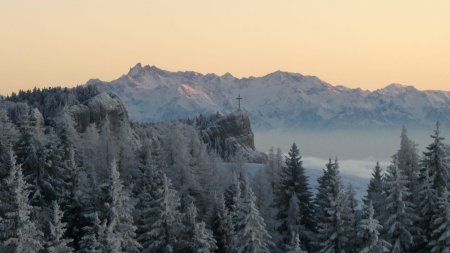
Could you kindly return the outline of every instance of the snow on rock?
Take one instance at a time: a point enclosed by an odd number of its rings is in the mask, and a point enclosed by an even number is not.
[[[225,161],[232,159],[236,154],[241,154],[246,161],[256,163],[261,163],[265,162],[267,158],[266,155],[256,150],[254,142],[254,135],[252,131],[250,120],[247,113],[243,110],[239,110],[227,115],[214,115],[207,118],[202,118],[195,121],[196,127],[200,130],[200,135],[209,148],[215,150]]]

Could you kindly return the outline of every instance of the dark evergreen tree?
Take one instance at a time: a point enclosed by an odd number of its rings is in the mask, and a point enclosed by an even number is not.
[[[214,237],[217,243],[217,248],[215,252],[218,253],[225,253],[232,252],[233,246],[234,225],[233,224],[232,218],[229,211],[226,207],[223,195],[222,195],[216,200],[214,216],[213,217],[212,226]]]
[[[415,245],[413,236],[415,230],[414,225],[418,218],[414,211],[414,205],[410,202],[408,200],[411,194],[407,186],[409,183],[405,175],[400,172],[395,156],[392,163],[388,168],[386,178],[386,214],[387,218],[384,225],[386,232],[385,236],[387,240],[392,246],[392,253],[409,252]]]
[[[436,212],[432,219],[430,239],[428,243],[429,248],[431,253],[450,252],[450,201],[449,197],[450,195],[447,189],[444,190],[438,199],[437,208]]]
[[[389,252],[391,245],[380,237],[383,227],[380,223],[374,216],[374,209],[370,200],[368,204],[365,208],[366,212],[363,219],[359,222],[359,226],[357,235],[358,240],[361,244],[357,252],[362,253],[382,253]]]
[[[367,191],[367,195],[364,198],[364,203],[367,207],[370,201],[372,203],[374,210],[374,217],[379,218],[380,218],[380,216],[384,211],[384,200],[383,183],[383,179],[382,170],[379,164],[379,162],[378,161],[376,165],[374,168],[372,173],[372,177],[370,180]]]
[[[0,205],[2,208],[0,215],[0,251],[6,253],[13,253],[17,252],[30,253],[35,253],[43,248],[42,238],[43,234],[38,228],[35,223],[31,218],[33,208],[28,202],[28,198],[30,191],[28,190],[29,186],[26,182],[23,176],[21,167],[16,163],[15,156],[11,150],[9,153],[10,160],[9,165],[10,165],[7,177],[3,179],[2,184],[5,186],[0,193]]]
[[[312,195],[302,163],[300,153],[295,142],[292,146],[286,159],[286,165],[282,167],[277,182],[274,193],[274,203],[277,209],[276,220],[278,221],[279,225],[277,230],[280,236],[280,241],[277,243],[282,247],[289,243],[292,233],[294,232],[299,234],[302,241],[310,248],[310,243],[312,239],[312,235],[315,226],[313,212]],[[290,205],[294,201],[298,205],[297,209],[298,213],[296,214],[297,218],[298,224],[293,224],[288,222],[289,218]],[[298,199],[296,200],[291,200],[294,195]]]
[[[337,160],[333,163],[330,158],[323,175],[318,180],[319,185],[316,197],[316,212],[318,224],[317,233],[317,239],[316,243],[319,252],[334,253],[344,252],[347,248],[348,238],[346,232],[347,229],[345,217],[345,213],[349,212],[347,199],[344,192],[339,172],[339,166]]]
[[[440,134],[440,124],[441,123],[437,122],[435,131],[431,136],[433,142],[427,147],[427,151],[424,152],[423,165],[428,172],[430,177],[433,181],[433,188],[436,189],[438,195],[440,196],[445,189],[448,189],[449,177],[450,164],[448,155],[447,155],[445,146],[443,142],[444,138]]]

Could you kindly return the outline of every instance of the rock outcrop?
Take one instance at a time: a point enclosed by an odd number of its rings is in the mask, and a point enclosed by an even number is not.
[[[83,132],[91,124],[96,124],[98,127],[106,118],[111,122],[112,129],[116,129],[124,122],[128,122],[128,115],[127,111],[125,107],[121,101],[117,96],[103,92],[91,98],[83,103],[71,106],[69,110],[77,125],[78,131]]]
[[[199,117],[192,122],[199,129],[201,138],[202,138],[209,148],[215,150],[225,161],[229,161],[238,156],[241,156],[245,161],[253,163],[261,163],[265,162],[267,158],[265,154],[260,152],[255,149],[254,139],[254,135],[252,131],[250,120],[247,113],[243,110],[239,110],[227,115],[222,115],[218,114],[208,117]]]

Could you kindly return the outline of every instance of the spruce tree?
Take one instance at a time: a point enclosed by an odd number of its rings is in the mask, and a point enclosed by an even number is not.
[[[418,199],[418,209],[419,219],[418,224],[422,232],[422,236],[418,239],[417,244],[417,250],[420,252],[426,252],[430,251],[428,243],[432,234],[432,229],[433,219],[436,213],[436,208],[439,198],[436,190],[433,186],[433,179],[431,178],[427,168],[426,167],[422,167],[420,175],[420,181]]]
[[[76,252],[83,253],[102,253],[101,237],[104,233],[102,225],[97,213],[95,212],[85,217],[85,218],[89,218],[90,222],[89,224],[82,228],[83,234],[79,242],[79,250]]]
[[[264,253],[268,253],[270,252],[269,248],[272,246],[271,238],[266,229],[266,226],[263,219],[260,215],[255,203],[256,200],[253,191],[248,184],[245,189],[243,201],[243,205],[244,209],[241,217],[240,218],[240,228],[237,232],[235,239],[235,248],[238,253],[253,253],[257,252]]]
[[[277,229],[280,236],[280,240],[278,243],[281,247],[289,242],[292,231],[293,232],[299,233],[301,240],[303,240],[308,246],[314,230],[314,219],[313,212],[312,195],[302,163],[300,153],[295,143],[292,145],[286,160],[286,165],[282,167],[279,175],[274,194],[274,203],[277,210],[276,219],[279,225]],[[294,208],[298,212],[294,214],[288,212]],[[292,207],[291,204],[295,202],[299,206],[297,207]],[[292,199],[294,195],[298,199]],[[292,224],[293,219],[297,222]],[[297,217],[292,217],[293,215]]]
[[[47,252],[52,253],[69,253],[75,251],[68,245],[74,240],[65,238],[66,227],[66,223],[62,222],[63,214],[59,206],[55,200],[53,206],[52,220],[50,224],[50,232],[48,240],[46,244],[46,248]]]
[[[438,238],[432,238],[433,231],[435,228],[433,226],[435,217],[439,217],[440,214],[437,213],[436,207],[438,200],[442,198],[442,194],[448,190],[450,162],[446,148],[443,142],[444,138],[440,134],[440,123],[436,122],[436,128],[431,136],[433,142],[427,147],[427,151],[424,153],[422,161],[422,167],[420,171],[420,176],[419,180],[420,184],[418,200],[419,198],[419,209],[421,217],[420,218],[419,225],[423,233],[421,240],[419,240],[419,250],[426,251],[430,250],[429,245],[427,242],[436,240]]]
[[[433,181],[433,188],[436,189],[438,195],[441,195],[444,190],[448,189],[449,177],[450,164],[448,155],[447,155],[445,146],[443,142],[444,138],[440,134],[440,124],[438,121],[436,124],[436,128],[431,136],[433,142],[427,147],[427,151],[424,152],[423,165],[428,171],[430,177]]]
[[[206,228],[206,224],[202,221],[198,221],[197,213],[197,209],[192,202],[187,208],[185,229],[186,229],[184,235],[187,246],[183,252],[202,253],[210,253],[217,249],[216,242],[213,236],[212,231]]]
[[[400,148],[396,154],[399,169],[409,182],[407,186],[411,194],[410,201],[415,204],[417,194],[418,188],[419,179],[418,181],[420,167],[419,166],[419,157],[417,149],[417,144],[408,137],[406,128],[403,126],[401,136]]]
[[[379,218],[382,213],[383,213],[384,209],[384,204],[383,179],[382,170],[379,164],[379,162],[377,162],[375,167],[374,168],[372,173],[372,177],[370,180],[367,190],[367,194],[364,198],[364,203],[367,207],[370,201],[372,203],[374,210],[374,217]]]
[[[380,253],[389,252],[390,244],[382,239],[380,235],[383,227],[375,217],[374,209],[371,201],[366,208],[366,212],[365,216],[359,223],[358,231],[357,235],[358,240],[363,245],[360,245],[359,253]]]
[[[105,204],[107,209],[106,218],[106,239],[104,242],[105,248],[110,252],[138,252],[141,246],[136,239],[136,227],[134,224],[132,214],[134,209],[128,192],[123,188],[123,184],[120,177],[116,162],[113,160],[110,171],[109,179],[107,183],[107,200]]]
[[[217,248],[216,253],[225,253],[232,252],[233,246],[234,224],[233,226],[232,218],[228,209],[226,208],[224,199],[223,194],[216,200],[215,206],[214,219],[213,217],[212,225],[214,237],[217,243]]]
[[[358,208],[358,201],[356,198],[356,194],[351,184],[349,184],[345,190],[344,195],[345,193],[345,198],[346,202],[345,205],[343,213],[342,211],[342,215],[344,222],[344,227],[346,236],[348,239],[346,243],[346,252],[354,252],[357,245],[357,241],[353,239],[357,237],[358,223],[361,218],[361,214]]]
[[[17,252],[26,253],[37,253],[43,248],[42,241],[42,232],[38,230],[35,222],[31,219],[32,207],[28,202],[28,197],[30,193],[29,189],[29,185],[25,182],[20,165],[17,165],[13,152],[11,150],[9,154],[10,160],[10,166],[8,176],[3,180],[4,188],[2,188],[0,206],[3,206],[3,213],[0,214],[0,230],[1,238],[0,242],[1,252],[8,253],[13,253]]]
[[[136,213],[137,239],[143,248],[143,252],[149,252],[149,246],[153,243],[153,238],[151,234],[151,230],[152,224],[158,215],[158,209],[154,207],[157,206],[160,199],[162,197],[164,184],[163,179],[163,174],[159,168],[156,165],[149,150],[143,150],[140,156],[140,160],[139,177],[136,183],[134,191],[138,202],[136,206]]]
[[[149,235],[151,235],[151,243],[145,248],[143,252],[154,252],[169,253],[176,252],[183,246],[182,236],[181,232],[185,229],[182,222],[182,215],[180,212],[180,199],[176,191],[173,190],[170,182],[167,176],[163,175],[163,184],[161,194],[151,207],[154,208],[156,216],[154,217],[154,221],[151,226]]]
[[[291,240],[290,244],[285,248],[287,249],[286,253],[307,253],[306,251],[302,250],[301,245],[301,243],[298,234],[294,232],[293,234],[292,232]]]
[[[408,200],[411,194],[407,186],[409,182],[405,176],[399,170],[397,162],[394,157],[393,163],[388,168],[386,179],[386,193],[387,195],[385,204],[386,206],[386,212],[387,218],[384,225],[386,232],[387,241],[392,245],[392,253],[408,252],[414,246],[413,231],[415,230],[414,225],[418,218],[414,211],[414,205],[410,202]]]
[[[448,190],[444,189],[441,196],[439,196],[437,208],[436,213],[432,219],[430,240],[428,244],[431,253],[446,252],[450,252],[450,202],[449,197],[450,195]]]
[[[346,227],[344,213],[349,211],[347,205],[347,200],[343,190],[343,187],[339,173],[339,166],[337,160],[333,163],[330,158],[323,175],[318,180],[318,193],[316,197],[317,217],[318,222],[317,227],[317,247],[320,252],[333,253],[337,253],[345,251],[347,245],[348,239],[346,232]]]

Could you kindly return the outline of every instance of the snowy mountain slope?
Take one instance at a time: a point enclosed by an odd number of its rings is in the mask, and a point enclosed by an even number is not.
[[[431,127],[438,118],[445,124],[450,124],[450,92],[440,91],[420,91],[411,86],[393,84],[373,92],[331,85],[316,77],[279,71],[260,77],[237,78],[228,73],[222,76],[192,72],[173,72],[162,70],[152,66],[137,64],[125,75],[110,82],[103,82],[99,80],[91,80],[87,83],[116,94],[122,99],[127,106],[131,118],[138,121],[151,122],[190,117],[202,114],[209,114],[219,112],[225,114],[235,111],[237,107],[236,97],[240,94],[243,98],[242,105],[249,114],[254,128],[258,130],[278,128],[285,129],[314,129],[331,128],[335,129],[370,128],[399,128],[402,124],[412,128]]]

